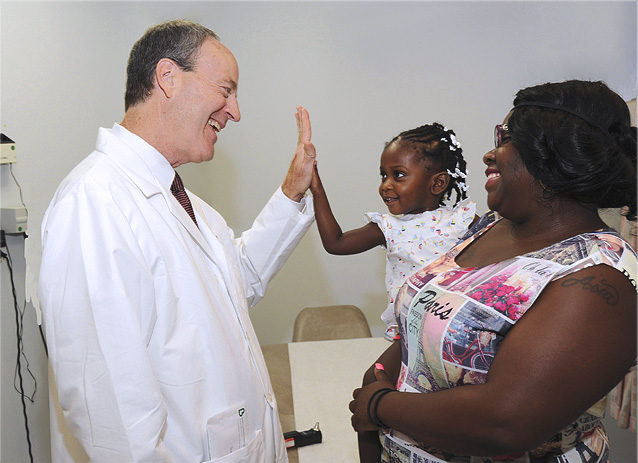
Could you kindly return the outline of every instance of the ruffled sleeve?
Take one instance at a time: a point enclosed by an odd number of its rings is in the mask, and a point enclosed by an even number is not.
[[[377,223],[383,230],[383,224],[382,226],[383,219],[383,215],[377,212],[369,212],[364,215],[366,222],[367,223],[372,222]]]
[[[377,212],[369,212],[364,214],[365,219],[367,224],[371,222],[377,224],[384,235],[387,243],[388,236],[387,233],[387,220],[384,219],[385,215]],[[381,246],[385,248],[387,247],[385,244]]]

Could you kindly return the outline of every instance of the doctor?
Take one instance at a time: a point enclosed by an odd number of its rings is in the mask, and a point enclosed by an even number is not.
[[[312,204],[303,197],[310,183],[315,155],[307,111],[298,107],[299,144],[283,184],[271,198],[250,229],[237,239],[219,214],[193,193],[180,191],[181,182],[174,168],[185,163],[211,160],[219,133],[229,122],[241,119],[237,99],[238,67],[234,57],[211,30],[190,21],[175,21],[151,27],[132,49],[128,62],[124,118],[121,123],[99,131],[96,150],[78,165],[59,186],[42,222],[43,253],[39,285],[52,373],[52,461],[135,462],[287,462],[286,452],[272,388],[248,311],[264,294],[268,283],[284,263],[314,219]]]

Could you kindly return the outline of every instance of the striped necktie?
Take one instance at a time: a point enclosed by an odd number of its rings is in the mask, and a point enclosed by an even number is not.
[[[195,224],[198,226],[192,206],[184,187],[183,182],[176,171],[175,177],[170,189],[172,193],[189,215]]]

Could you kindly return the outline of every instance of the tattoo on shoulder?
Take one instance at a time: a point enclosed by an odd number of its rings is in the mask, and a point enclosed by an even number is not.
[[[608,305],[615,306],[618,302],[618,293],[616,288],[610,284],[605,279],[601,279],[599,283],[594,276],[589,276],[581,279],[575,278],[567,278],[561,283],[561,287],[581,286],[583,290],[599,295]]]

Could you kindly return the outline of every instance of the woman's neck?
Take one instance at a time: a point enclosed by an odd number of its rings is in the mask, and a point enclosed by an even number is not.
[[[595,206],[562,199],[557,199],[548,205],[540,205],[528,214],[524,214],[514,218],[504,217],[509,224],[511,237],[518,240],[545,241],[557,242],[582,233],[592,232],[607,226],[601,219]]]
[[[505,216],[489,230],[475,241],[469,244],[455,259],[456,263],[462,267],[479,267],[499,262],[542,249],[583,233],[593,232],[607,226],[599,217],[596,209],[571,202],[561,201],[560,208],[552,207],[531,208],[536,210],[520,211],[515,217]]]

